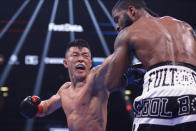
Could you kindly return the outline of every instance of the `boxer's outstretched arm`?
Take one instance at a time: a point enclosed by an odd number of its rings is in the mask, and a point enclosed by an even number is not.
[[[109,90],[114,90],[119,87],[123,87],[124,82],[124,74],[127,70],[130,65],[132,59],[132,55],[133,53],[130,44],[130,40],[128,36],[131,36],[127,33],[130,32],[126,29],[125,29],[120,32],[115,41],[114,47],[115,51],[114,52],[111,61],[110,59],[108,70],[106,75],[112,77],[106,77],[105,82]]]
[[[114,90],[121,86],[122,82],[123,75],[127,70],[127,69],[130,64],[131,57],[130,55],[128,41],[129,40],[125,39],[126,34],[126,31],[121,31],[121,32],[116,39],[115,44],[115,50],[113,54],[106,58],[102,65],[100,65],[98,69],[96,71],[95,79],[100,88],[106,88],[110,91]]]
[[[43,106],[43,109],[41,113],[36,116],[39,116],[40,117],[48,115],[60,108],[62,106],[61,102],[61,98],[60,95],[63,89],[67,88],[71,83],[69,82],[67,82],[61,86],[57,93],[48,99],[43,101],[42,100],[40,104]]]

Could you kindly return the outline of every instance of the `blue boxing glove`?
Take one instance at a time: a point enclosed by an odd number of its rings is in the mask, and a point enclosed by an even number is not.
[[[134,86],[141,86],[143,83],[144,75],[146,72],[146,70],[141,68],[137,68],[131,67],[132,68],[128,68],[127,72],[124,74],[127,81],[127,86],[131,85]]]

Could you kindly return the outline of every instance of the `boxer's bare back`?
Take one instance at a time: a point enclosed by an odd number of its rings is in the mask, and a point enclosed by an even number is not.
[[[162,17],[153,17],[146,13],[145,15],[144,15],[136,21],[130,26],[126,27],[125,29],[121,31],[119,36],[118,39],[123,39],[123,41],[127,41],[130,45],[133,50],[134,50],[135,54],[138,58],[143,64],[145,68],[147,68],[153,65],[161,62],[170,61],[175,65],[176,62],[182,62],[191,64],[196,66],[196,60],[195,62],[196,54],[196,39],[195,34],[191,26],[184,22],[173,18],[168,16]],[[122,44],[124,43],[119,41],[115,44]],[[115,18],[115,13],[114,16]],[[122,36],[123,38],[120,37]]]

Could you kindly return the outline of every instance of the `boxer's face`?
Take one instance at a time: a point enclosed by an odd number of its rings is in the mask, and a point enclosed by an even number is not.
[[[90,50],[88,48],[84,47],[80,48],[76,47],[71,47],[66,54],[66,57],[64,61],[64,66],[68,69],[70,77],[74,78],[72,79],[77,79],[81,80],[85,79],[88,74],[90,71],[91,65],[92,67],[91,55]]]
[[[120,31],[126,27],[132,24],[133,22],[127,13],[127,11],[125,10],[120,11],[116,10],[115,9],[112,13],[114,21],[116,24],[116,30],[119,31]]]

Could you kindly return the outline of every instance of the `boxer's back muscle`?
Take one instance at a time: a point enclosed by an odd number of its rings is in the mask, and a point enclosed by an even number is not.
[[[141,61],[145,66],[147,68],[150,66],[160,62],[168,61],[179,62],[184,62],[196,65],[196,60],[195,62],[196,54],[196,42],[194,36],[193,31],[189,25],[181,21],[174,19],[170,17],[155,18],[151,17],[153,18],[146,18],[139,20],[134,25],[129,27],[129,29],[131,32],[131,41],[133,45],[134,43],[134,48],[136,52],[136,55]]]

